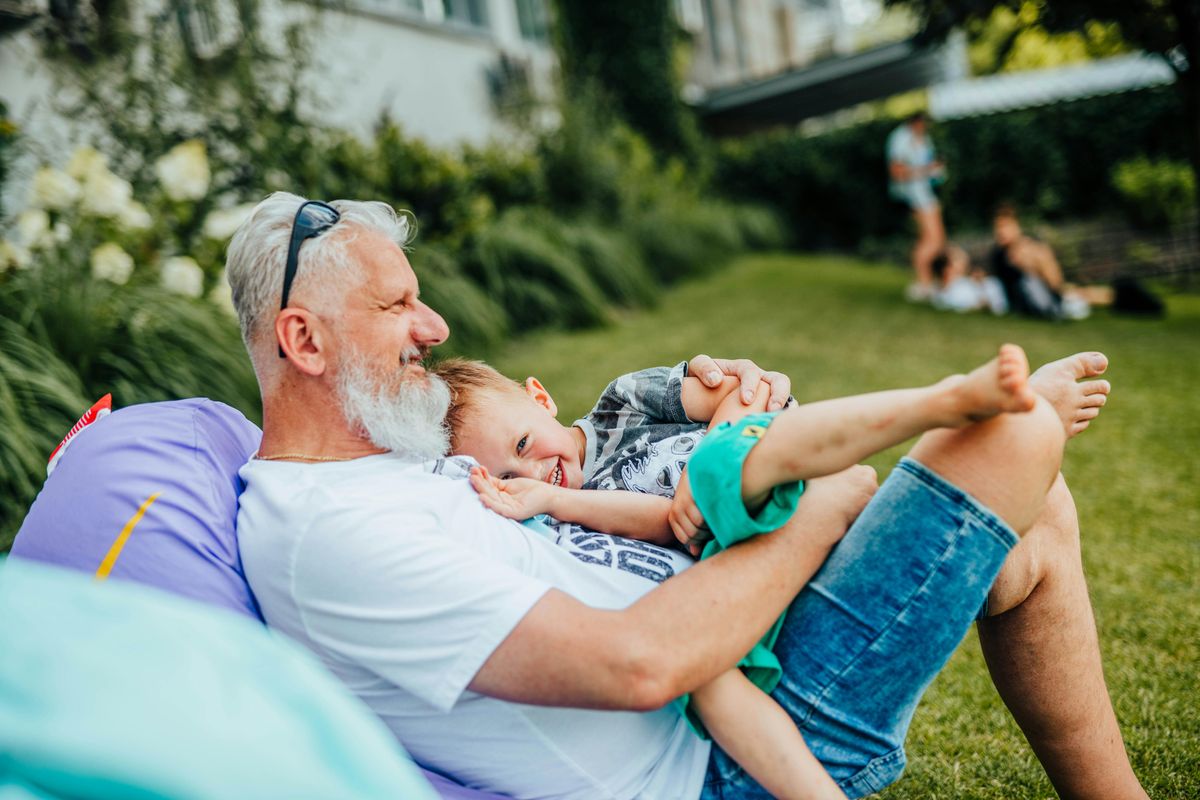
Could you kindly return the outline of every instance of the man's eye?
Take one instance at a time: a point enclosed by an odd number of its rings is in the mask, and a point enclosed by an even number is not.
[[[516,448],[517,455],[521,453],[527,444],[528,436],[523,436],[518,442]]]

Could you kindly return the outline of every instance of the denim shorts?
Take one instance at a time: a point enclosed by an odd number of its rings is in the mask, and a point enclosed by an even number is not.
[[[816,575],[791,605],[774,649],[785,675],[771,696],[792,716],[812,751],[851,799],[881,790],[899,777],[906,764],[903,742],[919,699],[984,608],[987,594],[1007,554],[1017,541],[1017,535],[991,511],[920,463],[903,458]],[[765,800],[771,796],[722,751],[714,745],[701,798],[707,800]]]

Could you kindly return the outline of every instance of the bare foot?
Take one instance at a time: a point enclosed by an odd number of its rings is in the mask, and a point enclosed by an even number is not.
[[[981,421],[1003,413],[1018,413],[1031,411],[1036,402],[1036,397],[1029,384],[1029,370],[1027,358],[1022,348],[1013,344],[1003,344],[996,358],[955,381],[952,389],[956,413],[962,417],[962,425]]]
[[[1112,387],[1107,380],[1078,381],[1084,378],[1092,378],[1105,372],[1108,365],[1107,357],[1097,352],[1083,352],[1046,364],[1034,372],[1028,381],[1036,393],[1047,399],[1059,414],[1069,439],[1087,428],[1091,420],[1098,416]]]

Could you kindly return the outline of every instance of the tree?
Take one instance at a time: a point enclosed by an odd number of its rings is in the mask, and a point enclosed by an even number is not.
[[[1137,47],[1164,56],[1175,72],[1188,126],[1189,155],[1196,180],[1197,193],[1200,194],[1200,0],[1039,0],[1035,3],[1026,3],[1022,0],[885,0],[887,5],[910,8],[922,21],[922,39],[937,40],[944,38],[953,28],[984,23],[998,7],[1006,7],[1016,15],[1029,5],[1036,13],[1031,20],[1026,12],[1029,24],[1039,26],[1052,34],[1085,30],[1089,23],[1116,24],[1124,40]],[[1195,204],[1200,215],[1200,195]]]
[[[556,0],[558,44],[567,92],[574,97],[598,87],[615,105],[622,117],[660,152],[694,157],[698,144],[698,131],[694,120],[680,99],[680,79],[675,58],[675,47],[678,31],[670,0],[640,0],[636,2],[595,2],[591,0]]]

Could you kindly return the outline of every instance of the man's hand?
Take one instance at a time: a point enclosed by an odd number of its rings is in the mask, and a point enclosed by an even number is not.
[[[856,465],[837,473],[806,481],[805,489],[799,503],[811,513],[831,514],[830,525],[814,526],[814,530],[842,531],[827,543],[831,546],[841,539],[850,526],[857,518],[878,489],[878,479],[875,469],[865,465]]]
[[[524,520],[539,514],[547,513],[551,510],[553,487],[543,482],[525,478],[515,478],[503,480],[492,475],[482,466],[472,467],[469,480],[486,507],[499,514],[513,520]]]
[[[741,387],[740,397],[743,403],[748,405],[753,402],[760,380],[770,385],[770,395],[767,406],[767,411],[778,411],[784,407],[790,395],[790,379],[780,372],[764,371],[749,359],[719,359],[702,354],[694,357],[688,364],[688,374],[699,378],[704,385],[714,389],[720,385],[724,376],[738,377]]]

